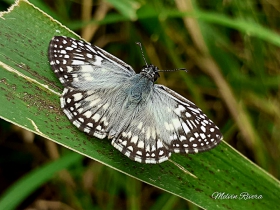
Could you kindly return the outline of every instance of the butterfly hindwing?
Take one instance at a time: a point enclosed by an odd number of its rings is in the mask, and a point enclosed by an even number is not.
[[[166,130],[165,134],[170,136],[164,138],[164,143],[170,151],[177,153],[196,153],[209,150],[217,145],[222,139],[222,135],[218,127],[204,114],[200,108],[199,108],[193,103],[177,93],[170,89],[162,85],[155,85],[156,92],[158,92],[157,96],[161,98],[161,102],[158,109],[154,109],[153,111],[163,112],[156,115],[161,115],[165,116],[165,118],[163,122],[164,126],[159,127],[159,128],[163,134]],[[163,110],[166,110],[169,114],[164,115]]]
[[[222,140],[222,135],[217,126],[194,104],[180,95],[166,87],[161,85],[154,85],[153,92],[146,104],[139,108],[142,111],[135,115],[129,126],[117,137],[112,141],[112,145],[134,161],[146,163],[160,163],[166,160],[171,156],[171,152],[178,153],[196,153],[208,150],[216,146]]]
[[[168,149],[163,143],[160,132],[155,124],[154,114],[150,111],[148,106],[145,106],[151,101],[147,101],[147,103],[141,105],[138,109],[142,111],[135,113],[134,118],[130,121],[129,126],[124,129],[121,133],[112,140],[112,145],[132,160],[143,163],[160,163],[165,161],[171,156],[171,152]]]

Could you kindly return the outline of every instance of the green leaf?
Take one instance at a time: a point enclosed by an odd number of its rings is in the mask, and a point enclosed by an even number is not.
[[[79,38],[77,35],[26,1],[21,0],[11,8],[9,12],[1,14],[0,23],[0,99],[1,103],[0,110],[0,117],[77,152],[102,163],[116,170],[192,202],[199,206],[209,209],[274,209],[279,201],[280,188],[278,181],[225,143],[221,143],[218,147],[208,152],[192,155],[173,154],[170,160],[161,164],[153,165],[141,164],[130,160],[112,147],[107,139],[103,140],[90,137],[79,131],[70,123],[60,109],[59,102],[59,93],[63,90],[61,85],[51,70],[47,57],[48,43],[54,35],[62,35]],[[218,193],[223,194],[237,195],[238,199],[226,199],[218,198]],[[239,196],[243,191],[253,195],[257,195],[259,199],[255,198],[246,199]]]
[[[177,18],[188,17],[195,18],[199,20],[224,26],[238,30],[250,36],[258,38],[268,42],[277,46],[280,46],[280,36],[275,32],[265,27],[254,22],[248,22],[242,19],[238,18],[233,19],[226,16],[222,14],[210,12],[200,11],[198,10],[194,12],[188,12],[172,11],[162,10],[160,16],[167,18]],[[112,13],[114,14],[109,14],[103,19],[99,21],[95,20],[94,19],[90,21],[85,23],[86,22],[77,21],[69,24],[69,27],[74,30],[75,29],[80,29],[80,27],[85,25],[89,23],[101,24],[105,24],[116,23],[122,21],[128,21],[131,19],[126,15]],[[156,18],[160,15],[155,10],[148,6],[144,9],[139,9],[138,19],[152,18]],[[134,13],[130,16],[134,17]]]
[[[107,2],[111,3],[123,16],[128,18],[132,20],[136,20],[136,11],[139,7],[140,6],[139,2],[130,0],[107,0]]]
[[[75,163],[81,160],[83,156],[76,153],[71,153],[66,155],[55,161],[48,163],[41,167],[32,171],[27,175],[22,178],[18,181],[5,192],[0,198],[0,209],[6,209],[4,210],[14,209],[27,197],[28,197],[30,193],[37,189],[43,184],[48,181],[53,177],[54,173],[66,168]]]

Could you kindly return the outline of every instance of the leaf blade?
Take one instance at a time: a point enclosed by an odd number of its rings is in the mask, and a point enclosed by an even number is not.
[[[55,35],[64,35],[78,38],[75,34],[25,1],[19,1],[19,6],[14,7],[11,12],[4,15],[4,20],[0,18],[0,26],[3,30],[0,35],[1,42],[0,51],[1,72],[0,81],[0,100],[5,102],[6,106],[0,107],[0,117],[36,133],[79,153],[96,160],[108,166],[128,175],[195,203],[204,208],[220,209],[231,208],[247,209],[253,207],[262,208],[274,207],[278,200],[279,188],[279,182],[227,145],[223,143],[216,148],[208,152],[195,155],[185,155],[173,154],[170,161],[156,165],[145,165],[133,162],[114,149],[113,149],[108,140],[101,140],[89,137],[75,129],[60,110],[57,92],[61,92],[61,86],[50,69],[47,58],[47,50],[49,41]],[[221,189],[229,193],[238,194],[243,191],[251,193],[261,194],[267,199],[243,201],[215,199],[210,196]],[[25,22],[38,30],[29,30]],[[254,187],[256,182],[261,184],[258,188]],[[239,187],[240,183],[245,184]],[[190,175],[187,171],[195,175]]]

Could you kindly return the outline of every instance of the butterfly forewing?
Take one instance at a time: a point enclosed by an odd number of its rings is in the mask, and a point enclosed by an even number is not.
[[[66,87],[71,87],[83,89],[100,88],[111,88],[123,81],[123,79],[127,78],[135,74],[135,73],[131,67],[112,55],[108,56],[108,53],[101,49],[95,46],[93,46],[81,40],[60,36],[56,36],[51,41],[49,47],[48,54],[50,62],[50,65],[62,84]],[[111,82],[107,82],[113,77],[115,78]]]
[[[81,40],[60,36],[56,36],[50,42],[48,54],[51,66],[60,81],[65,87],[60,100],[63,111],[73,124],[82,131],[100,138],[104,138],[108,133],[106,129],[109,125],[110,121],[117,117],[117,112],[110,108],[113,106],[117,109],[119,108],[115,101],[121,100],[121,95],[117,93],[117,90],[121,88],[122,83],[135,74],[135,73],[131,67],[112,55],[97,47],[89,44]],[[114,80],[111,79],[112,76]]]
[[[222,135],[217,126],[194,104],[180,95],[166,87],[161,85],[152,85],[155,79],[150,76],[143,80],[143,75],[136,74],[130,66],[114,56],[99,48],[91,45],[81,40],[60,36],[56,36],[50,42],[48,54],[51,67],[64,87],[60,100],[62,109],[70,121],[78,128],[82,131],[101,139],[107,137],[112,139],[112,145],[132,160],[143,163],[160,163],[165,161],[170,157],[172,152],[177,153],[195,153],[211,149],[217,145],[222,139]],[[157,68],[152,65],[145,67],[145,74],[147,74],[147,68],[154,76]]]

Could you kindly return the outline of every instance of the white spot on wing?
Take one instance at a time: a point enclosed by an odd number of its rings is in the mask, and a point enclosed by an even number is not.
[[[73,124],[77,127],[79,128],[81,124],[81,123],[75,120],[74,122],[73,120]]]
[[[67,68],[67,71],[68,73],[73,71],[73,68],[70,66],[65,67]]]
[[[85,112],[84,115],[86,118],[90,118],[92,114],[92,112],[88,110],[88,111]]]
[[[72,65],[81,65],[86,63],[83,61],[74,59],[73,61],[72,59]]]
[[[85,55],[89,58],[93,58],[93,55],[89,53],[88,53]]]
[[[177,107],[174,111],[177,115],[181,115],[181,111],[182,112],[186,110],[184,106],[180,105],[179,104],[178,109]]]
[[[162,142],[159,140],[157,142],[157,148],[162,148],[163,146]]]
[[[140,155],[141,157],[142,155],[142,151],[137,151],[136,154]]]
[[[72,51],[73,49],[74,48],[67,46],[69,47],[64,48],[67,50]],[[67,42],[66,41],[66,43],[67,43]]]
[[[127,134],[128,138],[131,138],[131,134],[132,134],[130,130]]]
[[[94,59],[95,59],[93,63],[91,63],[97,66],[101,66],[102,62],[103,59],[99,56],[95,56]]]
[[[174,118],[173,120],[172,118],[173,125],[175,129],[177,129],[181,127],[181,124],[179,120],[177,119],[179,118]]]
[[[138,147],[143,149],[144,147],[144,141],[139,141],[137,147],[138,145]]]
[[[186,140],[186,137],[184,136],[180,136],[179,139],[181,141]]]
[[[90,131],[90,129],[86,127],[85,129],[84,127],[84,132],[87,133],[91,132]]]
[[[138,136],[133,136],[131,139],[131,143],[132,143],[136,144],[138,140]]]
[[[182,122],[182,126],[186,134],[187,134],[191,131],[190,130],[186,124],[187,123]]]
[[[96,122],[100,119],[100,115],[98,114],[96,114],[91,118]]]
[[[206,137],[204,133],[201,133],[200,135],[202,139],[205,139]]]
[[[93,127],[93,123],[87,123],[87,126],[92,127]]]
[[[82,99],[83,95],[81,93],[77,93],[73,95],[74,99],[74,101],[80,101],[78,100]]]
[[[79,71],[85,73],[90,72],[94,71],[93,70],[92,66],[88,65],[84,65],[83,67],[82,65]]]

